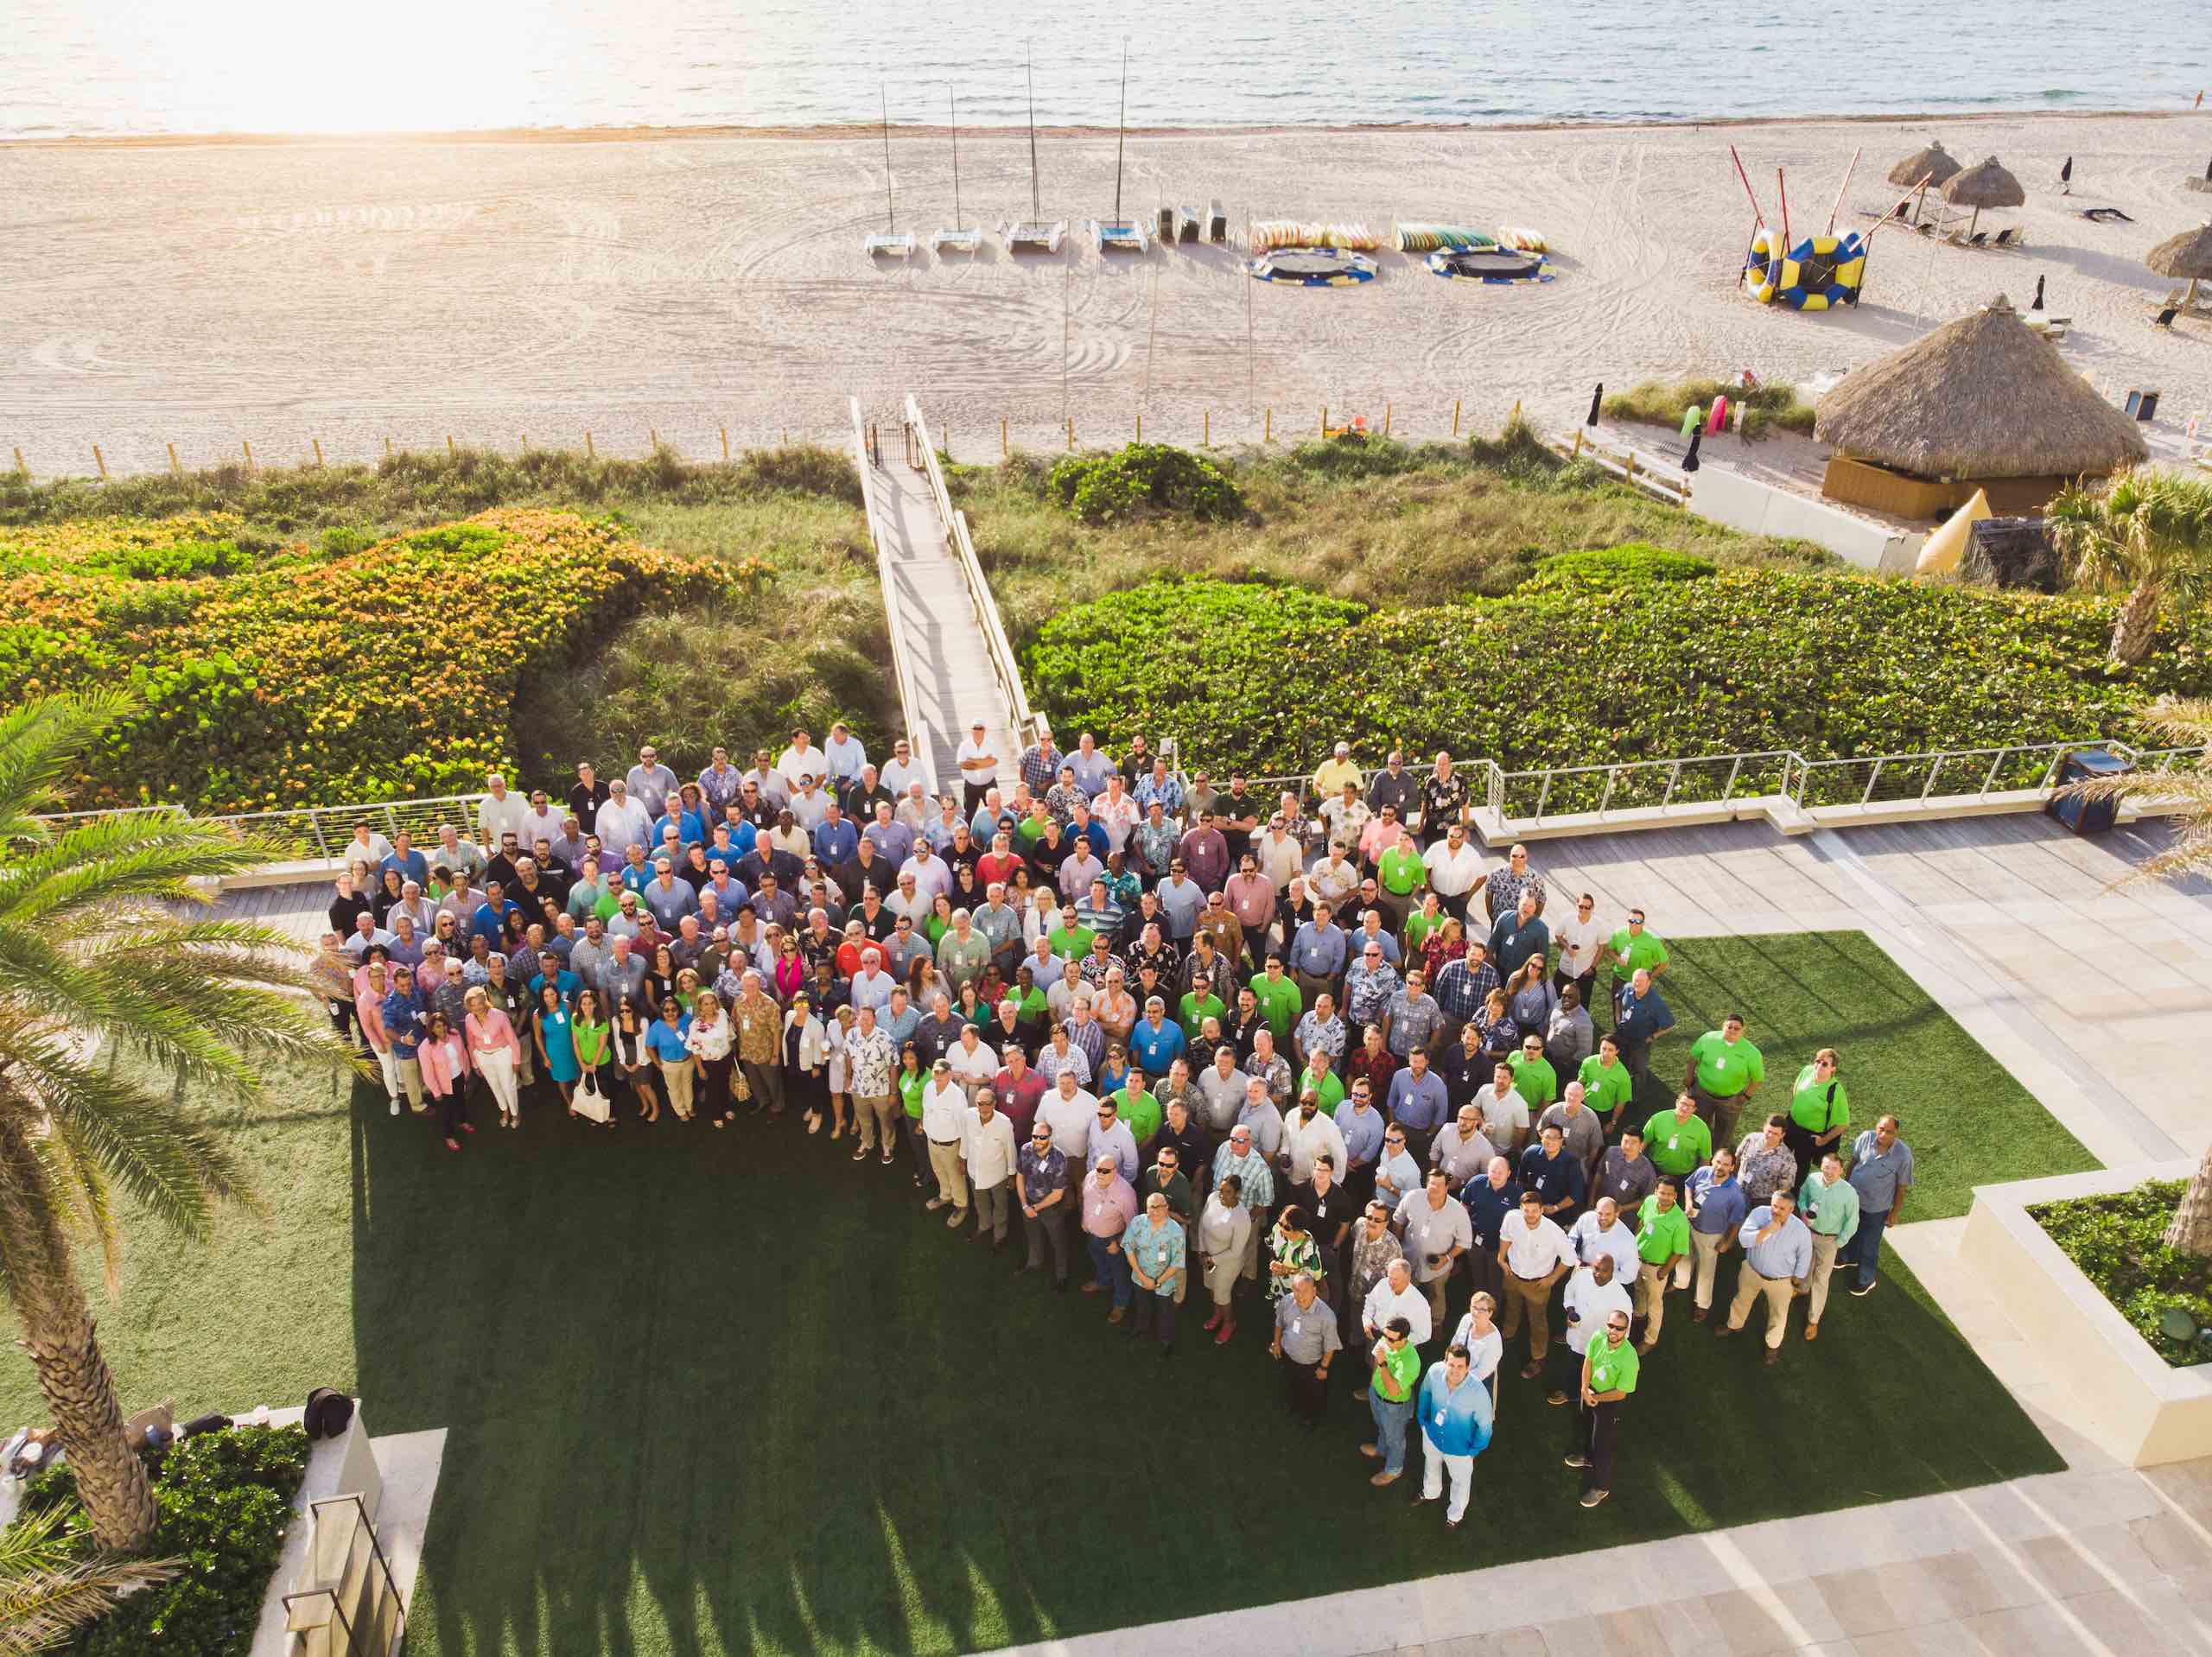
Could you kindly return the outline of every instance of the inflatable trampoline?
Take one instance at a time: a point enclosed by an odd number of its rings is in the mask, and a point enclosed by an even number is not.
[[[1807,238],[1786,251],[1779,233],[1762,225],[1754,233],[1741,276],[1745,291],[1758,302],[1780,304],[1802,310],[1820,310],[1858,302],[1866,261],[1866,243],[1855,231],[1840,238],[1827,234]]]
[[[1377,271],[1376,262],[1362,253],[1335,247],[1289,247],[1269,250],[1247,261],[1246,270],[1255,279],[1294,285],[1321,286],[1349,286],[1373,280]]]
[[[1514,283],[1553,281],[1544,254],[1518,251],[1500,247],[1465,249],[1440,249],[1429,254],[1425,262],[1432,273],[1448,279],[1492,283]]]

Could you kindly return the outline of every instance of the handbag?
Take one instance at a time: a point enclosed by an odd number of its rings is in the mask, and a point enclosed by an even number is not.
[[[587,1073],[575,1089],[573,1099],[574,1108],[579,1114],[595,1123],[607,1123],[611,1114],[611,1104],[607,1095],[601,1092],[596,1084],[595,1073]]]

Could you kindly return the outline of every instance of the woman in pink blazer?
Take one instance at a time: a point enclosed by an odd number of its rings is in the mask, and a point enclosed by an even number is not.
[[[428,1035],[418,1046],[417,1056],[426,1092],[438,1108],[447,1148],[456,1152],[461,1149],[457,1133],[475,1132],[467,1120],[468,1086],[474,1067],[468,1044],[461,1032],[453,1031],[444,1013],[433,1012],[427,1019]]]
[[[492,1005],[487,993],[481,986],[470,988],[465,995],[467,1044],[472,1061],[494,1097],[503,1121],[519,1121],[518,1089],[516,1077],[522,1054],[519,1040],[505,1012]]]

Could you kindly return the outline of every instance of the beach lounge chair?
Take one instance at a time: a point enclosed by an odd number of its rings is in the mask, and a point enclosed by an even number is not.
[[[2180,309],[2177,306],[2169,305],[2158,312],[2152,320],[2152,327],[2171,331]]]
[[[2019,247],[2022,244],[2023,230],[2014,227],[2000,231],[1996,236],[1993,245],[2003,247]]]
[[[1982,248],[1988,243],[1990,232],[1976,232],[1968,238],[1965,245],[1974,248]]]
[[[1209,205],[1206,240],[1211,243],[1224,244],[1228,240],[1228,222],[1224,206],[1218,200],[1214,200]]]

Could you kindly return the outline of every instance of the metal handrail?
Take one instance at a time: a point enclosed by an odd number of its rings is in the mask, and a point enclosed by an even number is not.
[[[849,398],[853,431],[855,463],[858,471],[868,533],[876,558],[893,673],[906,736],[924,771],[926,784],[932,797],[938,792],[933,755],[918,739],[921,726],[918,696],[902,643],[901,611],[875,507],[874,469],[878,461],[869,444],[858,399]]]
[[[984,636],[987,653],[1006,703],[1009,733],[1017,742],[1027,742],[1033,730],[1033,718],[1015,657],[994,598],[977,558],[964,514],[953,509],[937,450],[917,399],[910,394],[906,402],[908,421],[919,437],[925,468],[941,520],[967,585],[973,608]]]

